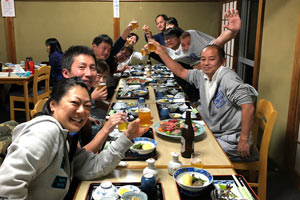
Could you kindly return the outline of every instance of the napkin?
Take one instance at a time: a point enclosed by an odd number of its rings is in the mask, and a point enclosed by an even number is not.
[[[16,64],[14,69],[13,72],[18,73],[25,73],[25,72],[22,67],[18,64]]]

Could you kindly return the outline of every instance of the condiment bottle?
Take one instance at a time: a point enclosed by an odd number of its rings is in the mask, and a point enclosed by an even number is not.
[[[194,151],[194,132],[191,119],[191,109],[187,109],[186,112],[186,117],[185,121],[184,126],[181,130],[182,133],[181,138],[181,156],[185,158],[191,158],[191,155]]]
[[[145,161],[149,164],[148,165],[143,171],[143,174],[152,174],[155,178],[158,174],[158,171],[156,167],[155,169],[154,162],[155,164],[155,159],[151,158],[150,158]]]
[[[31,72],[31,74],[34,74],[35,70],[35,66],[33,61],[31,61],[33,60],[29,61],[29,69]]]
[[[183,166],[182,164],[179,160],[179,154],[175,152],[171,152],[172,158],[173,159],[169,162],[168,167],[168,172],[172,177],[173,175],[173,174],[175,171]]]

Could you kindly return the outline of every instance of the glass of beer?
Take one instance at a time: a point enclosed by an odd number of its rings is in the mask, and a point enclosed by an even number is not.
[[[146,56],[146,51],[143,47],[140,51],[142,55],[142,56]]]
[[[98,89],[101,90],[105,85],[106,87],[106,82],[104,81],[102,81],[98,83]]]
[[[140,106],[138,110],[138,117],[140,120],[140,126],[143,127],[149,127],[151,123],[151,114],[150,109],[148,105],[142,105],[144,106]]]
[[[203,168],[203,154],[200,152],[199,151],[195,151],[195,152],[191,154],[191,166],[199,168]]]
[[[128,126],[128,122],[126,121],[125,121],[120,124],[118,124],[118,130],[121,132],[125,132],[126,131]],[[125,111],[121,111],[121,112],[125,112],[126,113]]]
[[[148,42],[147,47],[148,47],[148,51],[153,52],[157,49],[156,48],[154,44],[152,43],[154,42]]]
[[[132,26],[132,30],[139,28],[138,27],[138,21],[134,19],[135,20],[131,20],[130,23]]]

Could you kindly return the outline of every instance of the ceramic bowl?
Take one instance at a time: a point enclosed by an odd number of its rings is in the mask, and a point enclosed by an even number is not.
[[[96,189],[92,194],[93,199],[96,200],[100,200],[104,198],[118,199],[118,195],[119,196],[117,192],[117,188],[109,181],[103,181]]]
[[[193,119],[197,118],[197,115],[193,112],[191,112],[191,118]],[[186,112],[185,111],[182,115],[182,119],[183,117],[185,120],[186,116]]]
[[[179,109],[181,112],[185,112],[188,107],[185,103],[181,105],[179,105]]]
[[[178,92],[178,90],[174,88],[173,89],[169,91],[172,95],[176,95]]]
[[[137,186],[131,185],[125,185],[121,187],[118,189],[118,193],[120,197],[121,196],[126,193],[129,192],[133,191],[136,192],[140,192],[140,190]]]
[[[167,106],[170,111],[170,112],[174,112],[179,108],[178,104],[168,104]]]
[[[127,105],[125,102],[118,101],[118,103],[117,101],[113,107],[114,110],[121,110],[126,109]]]
[[[138,116],[138,107],[132,107],[134,108],[130,108],[129,111],[130,114],[136,117]]]
[[[142,155],[148,154],[154,151],[157,145],[157,142],[153,139],[145,137],[138,137],[133,139],[134,143],[130,148],[131,151],[139,154]],[[146,144],[151,145],[151,148],[143,150],[144,149],[137,149],[133,147],[138,144],[144,144],[142,145]]]
[[[148,200],[148,199],[147,195],[143,192],[139,192],[132,191],[128,192],[125,193],[121,196],[122,200]]]
[[[170,113],[169,116],[174,119],[177,119],[182,117],[183,116],[179,113]]]
[[[213,181],[213,176],[207,171],[203,169],[192,167],[186,167],[178,169],[174,172],[173,177],[179,186],[187,195],[192,196],[199,194],[203,189],[210,185]],[[193,175],[198,178],[200,178],[205,181],[203,185],[201,186],[190,186],[183,183],[183,176],[187,174],[192,175]]]

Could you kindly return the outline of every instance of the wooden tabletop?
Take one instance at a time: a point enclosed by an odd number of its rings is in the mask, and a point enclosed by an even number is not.
[[[107,176],[100,179],[95,180],[91,181],[82,181],[76,192],[75,197],[74,195],[74,200],[82,200],[86,199],[89,187],[91,183],[98,183],[104,181],[111,181],[112,183],[123,182],[121,183],[139,182],[142,180],[141,179],[143,171],[142,169],[133,169],[129,170],[119,169],[115,169],[112,173]],[[157,177],[157,181],[158,181],[162,184],[165,200],[180,200],[176,183],[173,178],[173,177],[168,174],[168,170],[166,169],[159,169],[159,173]],[[214,175],[227,175],[236,174],[236,172],[232,169],[205,169]]]

